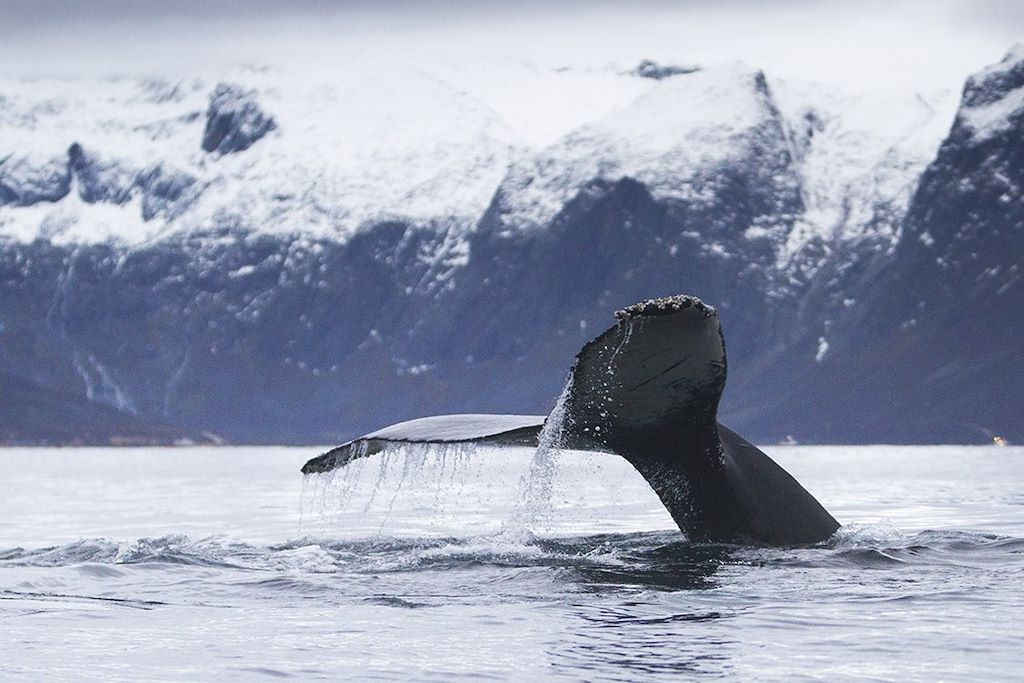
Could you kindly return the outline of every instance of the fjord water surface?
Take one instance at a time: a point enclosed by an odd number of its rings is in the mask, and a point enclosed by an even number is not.
[[[180,680],[276,677],[405,680],[496,679],[643,680],[706,676],[747,679],[1014,679],[1019,676],[1024,635],[1024,448],[874,447],[774,447],[767,450],[846,525],[832,540],[814,547],[778,549],[692,544],[683,540],[647,485],[624,461],[605,455],[562,453],[543,488],[551,508],[521,514],[532,453],[528,450],[404,451],[368,458],[336,473],[303,478],[297,470],[318,448],[77,449],[0,449],[0,676],[33,679]]]

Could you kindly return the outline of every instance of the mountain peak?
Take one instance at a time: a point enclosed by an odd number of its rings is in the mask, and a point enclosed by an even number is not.
[[[662,78],[634,100],[603,117],[574,130],[554,144],[513,166],[498,192],[497,207],[507,230],[515,231],[545,224],[581,189],[597,181],[615,182],[628,176],[644,184],[656,198],[699,203],[713,201],[725,169],[743,166],[746,160],[773,171],[764,175],[770,184],[789,183],[787,145],[781,119],[762,72],[738,61],[693,72],[682,78]]]
[[[985,68],[969,77],[964,87],[961,112],[957,123],[966,124],[975,140],[983,140],[999,134],[1013,127],[1024,111],[1024,44],[1016,44],[1007,53],[1000,62]]]

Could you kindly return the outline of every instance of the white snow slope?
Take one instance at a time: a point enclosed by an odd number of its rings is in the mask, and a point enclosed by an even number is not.
[[[84,201],[75,190],[57,201],[0,205],[0,238],[25,242],[41,238],[64,244],[112,242],[131,248],[170,236],[231,225],[258,232],[343,241],[366,225],[392,219],[435,228],[457,239],[473,229],[501,186],[504,224],[521,230],[541,226],[587,181],[628,176],[643,181],[657,197],[700,201],[700,189],[692,180],[743,154],[750,131],[773,117],[780,120],[806,210],[778,241],[781,268],[815,236],[831,243],[877,234],[892,237],[916,180],[949,129],[958,99],[955,91],[838,90],[827,85],[766,77],[767,89],[757,88],[758,70],[736,62],[659,80],[638,77],[633,65],[544,66],[510,60],[499,68],[430,68],[399,63],[366,64],[316,73],[269,67],[235,69],[214,80],[158,80],[138,77],[0,78],[0,182],[30,184],[66,164],[69,146],[77,142],[114,174],[129,178],[158,166],[191,175],[196,181],[183,209],[144,219],[137,192],[122,204]],[[261,108],[274,119],[277,128],[245,150],[227,154],[205,152],[200,148],[210,94],[220,81],[252,90]]]

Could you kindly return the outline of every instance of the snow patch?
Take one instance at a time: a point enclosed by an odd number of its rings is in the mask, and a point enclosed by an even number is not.
[[[815,361],[819,363],[823,361],[829,350],[830,346],[825,337],[818,337],[818,347],[815,356]]]
[[[891,244],[898,238],[898,225],[909,204],[919,176],[934,158],[953,121],[958,103],[954,91],[919,92],[886,90],[840,91],[826,84],[771,80],[772,91],[787,122],[794,157],[797,163],[805,209],[778,252],[778,266],[785,269],[813,240],[846,243],[872,237]]]

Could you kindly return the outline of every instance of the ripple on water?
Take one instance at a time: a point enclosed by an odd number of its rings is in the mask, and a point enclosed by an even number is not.
[[[735,564],[783,564],[830,567],[839,564],[886,567],[911,562],[957,562],[1024,554],[1024,539],[993,534],[938,529],[904,535],[889,524],[843,530],[823,544],[794,548],[766,548],[720,544],[691,544],[674,532],[655,532],[552,538],[536,537],[529,533],[457,538],[405,538],[377,537],[361,539],[302,538],[262,547],[216,536],[193,539],[185,535],[170,535],[125,542],[100,538],[85,539],[62,545],[27,550],[21,547],[0,550],[0,564],[7,566],[77,567],[80,572],[111,576],[119,575],[113,567],[151,563],[249,570],[292,570],[306,573],[408,571],[478,565],[517,567],[534,566],[560,566],[630,571],[649,569],[664,574],[685,573],[697,568]]]

